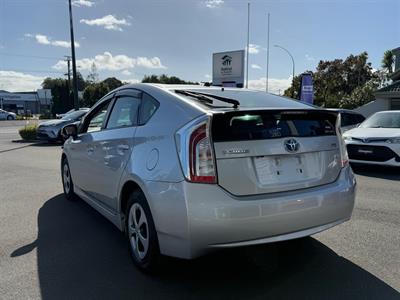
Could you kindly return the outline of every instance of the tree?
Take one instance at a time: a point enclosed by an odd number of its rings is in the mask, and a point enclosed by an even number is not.
[[[142,83],[152,83],[171,84],[190,84],[197,85],[200,83],[196,82],[186,81],[179,78],[175,76],[172,76],[170,77],[165,74],[163,74],[159,76],[155,75],[145,75],[143,79],[142,78]]]
[[[339,106],[340,108],[353,109],[357,107],[361,106],[369,102],[374,100],[375,97],[374,94],[378,86],[377,82],[372,79],[366,83],[362,86],[359,86],[355,88],[349,97],[346,97],[341,100]]]
[[[87,77],[87,82],[90,84],[97,83],[99,80],[99,74],[98,74],[96,65],[93,61],[91,68],[91,70]]]
[[[69,96],[68,83],[66,79],[60,78],[56,78],[54,79],[49,77],[44,80],[42,84],[42,88],[46,89],[50,89],[53,97],[52,104],[52,114],[63,113],[73,108],[73,104]]]
[[[386,69],[387,70],[389,74],[393,72],[394,56],[393,52],[390,50],[386,50],[388,51],[385,51],[383,56],[382,63],[382,68]]]
[[[123,85],[122,81],[114,77],[109,77],[102,81],[106,84],[110,90],[113,90]]]
[[[316,71],[312,73],[314,81],[314,94],[315,104],[325,107],[339,107],[342,99],[350,99],[353,92],[356,88],[364,86],[369,81],[373,78],[372,69],[371,65],[368,61],[368,54],[364,52],[358,55],[350,55],[345,60],[341,59],[335,59],[331,61],[319,61]],[[294,98],[299,99],[300,77],[296,75],[294,82],[294,86],[289,87],[283,94],[290,96],[293,88],[294,90]]]
[[[296,75],[298,76],[295,76],[291,86],[287,89],[284,92],[284,96],[291,97],[292,97],[295,99],[300,99],[300,91],[301,75]],[[310,72],[312,75],[312,72],[308,71],[306,72]]]
[[[94,83],[90,83],[85,89],[83,94],[83,98],[81,102],[81,106],[88,107],[90,107],[103,97],[105,95],[109,92],[123,85],[121,81],[114,77],[110,77],[100,82]]]

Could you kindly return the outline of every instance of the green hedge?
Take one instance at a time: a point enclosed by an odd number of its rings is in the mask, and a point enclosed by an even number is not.
[[[25,140],[36,140],[36,137],[37,125],[28,125],[23,128],[19,130],[19,133],[22,139]]]

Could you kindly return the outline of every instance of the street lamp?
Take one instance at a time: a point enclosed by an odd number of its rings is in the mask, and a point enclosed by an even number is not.
[[[74,109],[77,110],[79,109],[78,94],[78,84],[76,68],[75,47],[74,37],[73,24],[72,11],[71,0],[69,0],[69,9],[70,29],[71,47],[72,61],[73,81],[73,85],[74,105]]]
[[[292,99],[294,96],[294,83],[295,67],[295,62],[293,57],[291,53],[285,48],[279,45],[275,45],[273,46],[281,49],[285,51],[290,57],[292,61],[293,70],[292,71]]]

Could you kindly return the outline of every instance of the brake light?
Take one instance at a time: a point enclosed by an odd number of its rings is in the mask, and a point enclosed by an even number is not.
[[[215,174],[214,161],[211,147],[210,140],[207,133],[207,124],[205,123],[200,126],[192,132],[189,141],[189,157],[190,177],[190,181],[194,182],[203,183],[216,183],[216,178]]]
[[[336,131],[338,138],[339,142],[340,156],[340,163],[342,168],[346,167],[349,163],[349,159],[346,145],[344,139],[342,135],[340,126],[341,122],[341,114],[339,114],[337,120],[336,127]]]
[[[198,183],[207,183],[212,184],[217,182],[213,150],[209,133],[209,121],[208,117],[202,117],[202,118],[195,120],[178,131],[176,135],[176,140],[178,152],[183,172],[188,181]]]

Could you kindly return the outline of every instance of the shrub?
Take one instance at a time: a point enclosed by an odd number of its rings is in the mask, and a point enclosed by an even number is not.
[[[22,139],[25,140],[36,140],[36,137],[37,125],[28,125],[23,128],[19,130],[19,133]]]
[[[52,119],[52,115],[51,115],[50,111],[47,110],[39,116],[39,119]]]

